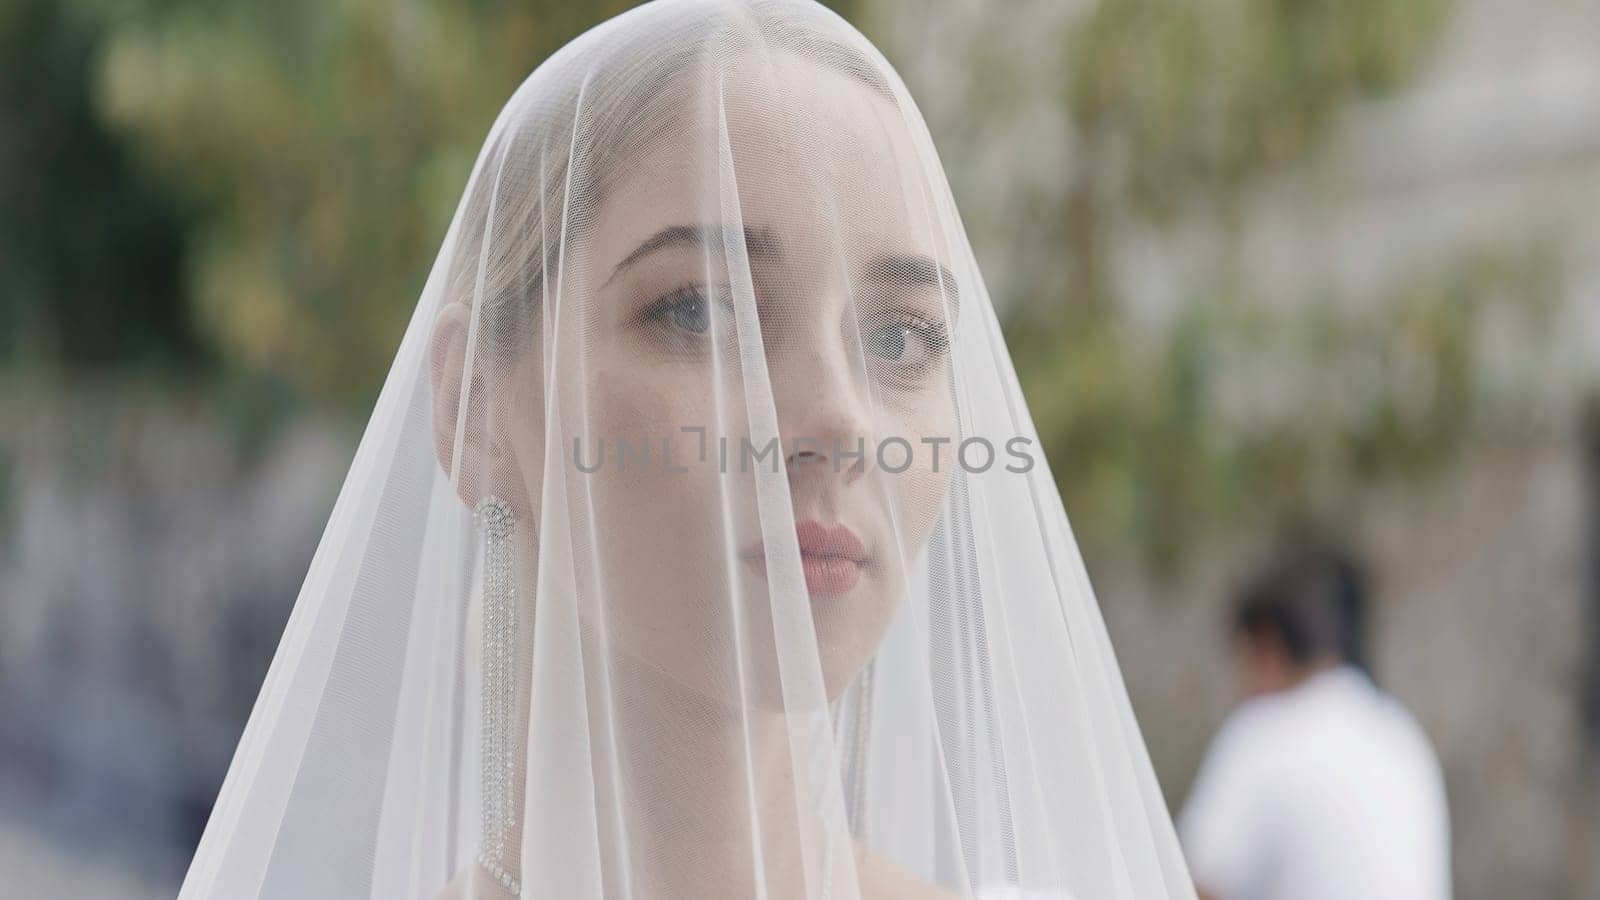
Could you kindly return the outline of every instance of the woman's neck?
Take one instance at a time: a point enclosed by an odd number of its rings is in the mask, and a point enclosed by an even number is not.
[[[625,832],[630,840],[628,867],[650,897],[757,896],[756,877],[764,878],[768,897],[803,896],[800,849],[803,839],[818,840],[825,832],[804,799],[813,791],[796,771],[790,737],[791,718],[779,710],[733,707],[637,662],[617,667],[629,683],[612,685],[616,697],[627,696],[626,720],[616,728]]]

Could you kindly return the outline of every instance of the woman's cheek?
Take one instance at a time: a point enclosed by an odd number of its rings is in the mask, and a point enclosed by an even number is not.
[[[623,361],[598,373],[591,397],[601,401],[593,407],[592,433],[610,442],[625,439],[636,442],[646,438],[657,448],[663,438],[676,439],[680,428],[704,426],[704,414],[698,407],[697,399],[711,393],[703,377],[681,372],[675,367],[659,367],[633,361]]]
[[[957,453],[960,437],[956,432],[953,410],[942,393],[934,400],[925,400],[898,426],[904,429],[900,436],[911,442],[914,449],[914,465],[897,477],[903,480],[900,492],[903,520],[909,524],[907,538],[914,547],[925,538],[941,508],[954,468],[958,464]]]

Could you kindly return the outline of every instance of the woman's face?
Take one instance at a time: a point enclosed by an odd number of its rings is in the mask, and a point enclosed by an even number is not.
[[[557,338],[523,359],[523,384],[544,382],[545,353],[556,353],[545,391],[529,392],[514,424],[516,456],[535,510],[540,510],[547,477],[562,477],[566,499],[542,513],[568,516],[579,591],[605,599],[587,614],[603,618],[612,647],[702,693],[732,704],[751,690],[772,706],[778,647],[805,646],[813,631],[826,695],[835,698],[873,655],[906,591],[906,572],[920,554],[943,500],[957,435],[947,354],[955,323],[955,288],[908,130],[893,104],[846,74],[794,56],[778,56],[770,68],[750,66],[746,78],[727,77],[720,115],[715,96],[693,100],[676,127],[628,157],[612,172],[588,225],[566,245],[555,315],[542,322]],[[556,435],[547,453],[546,391]],[[778,445],[764,458],[749,454],[775,436]],[[935,453],[923,437],[955,439]],[[617,446],[625,440],[634,452],[622,465]]]

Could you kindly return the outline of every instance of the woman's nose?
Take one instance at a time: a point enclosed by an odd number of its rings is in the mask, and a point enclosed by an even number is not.
[[[786,463],[792,472],[807,466],[822,466],[852,482],[873,466],[873,432],[864,377],[843,346],[799,351],[791,347],[769,361],[773,399],[776,406],[779,434]]]

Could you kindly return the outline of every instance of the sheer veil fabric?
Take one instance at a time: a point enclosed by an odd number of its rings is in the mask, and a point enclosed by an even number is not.
[[[813,3],[656,0],[587,32],[540,65],[506,104],[485,142],[362,440],[185,882],[183,898],[771,898],[999,897],[1152,898],[1194,896],[1098,608],[929,134],[903,83],[878,51],[836,15]]]

